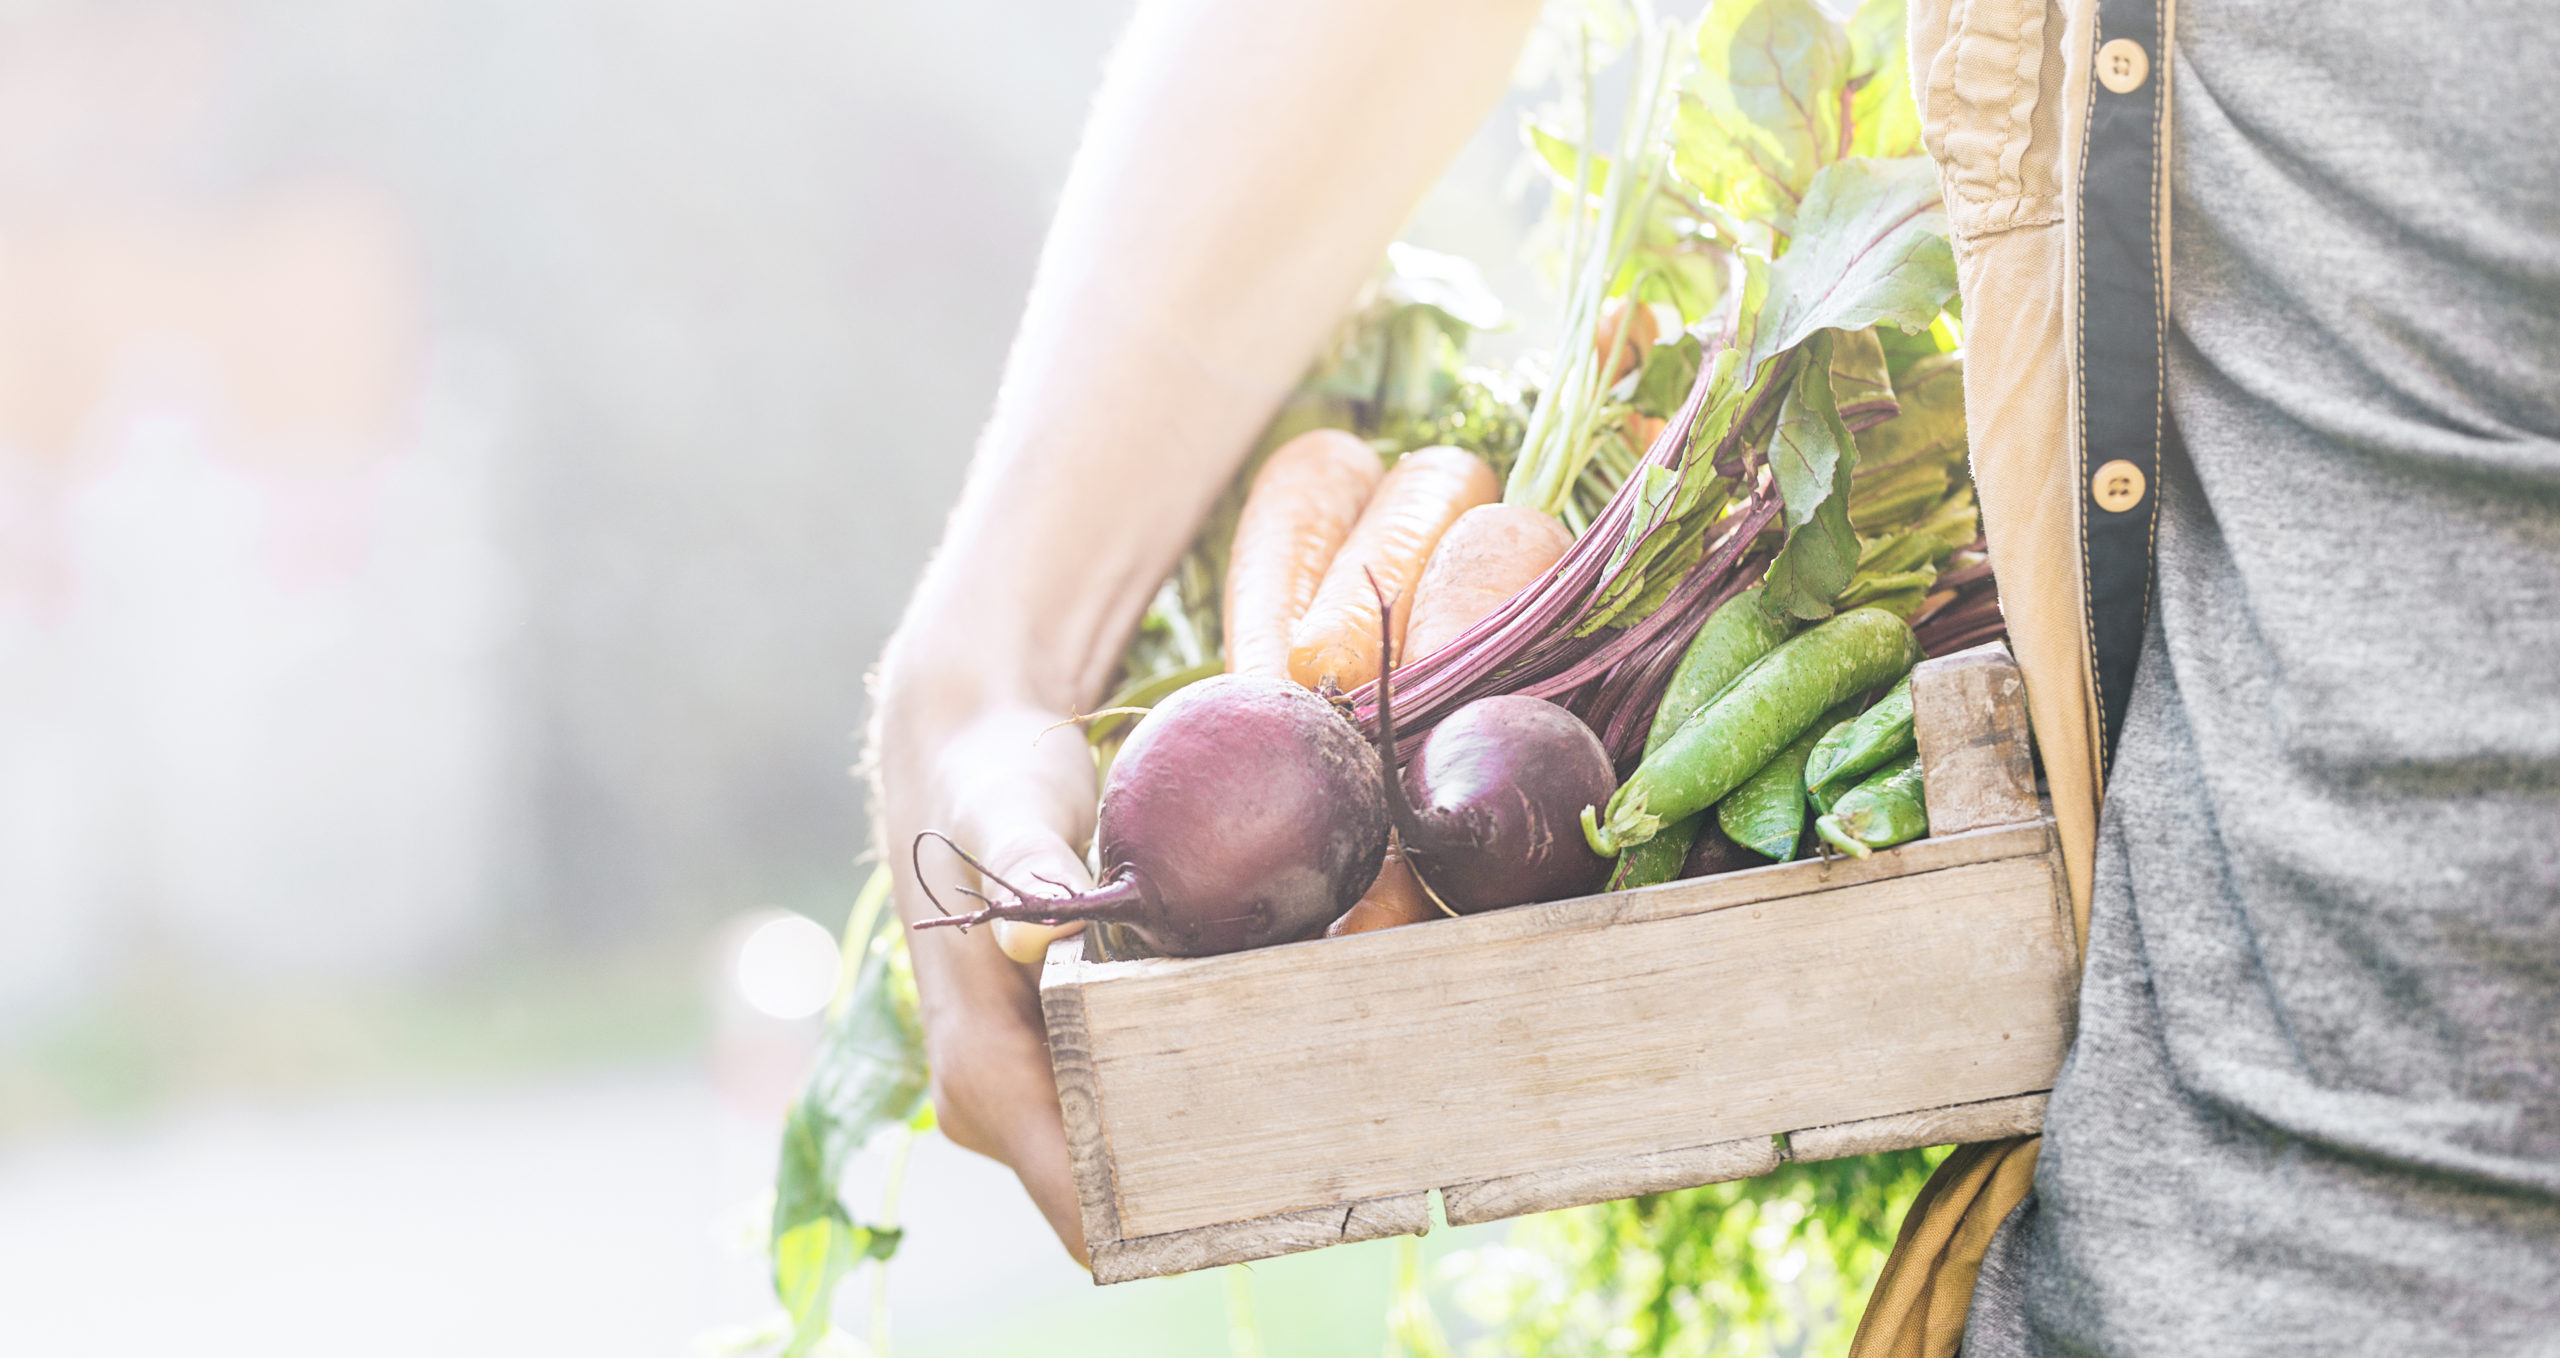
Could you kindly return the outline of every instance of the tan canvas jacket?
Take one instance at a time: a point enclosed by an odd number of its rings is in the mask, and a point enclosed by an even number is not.
[[[2168,153],[2174,0],[1910,0],[1909,39],[1914,90],[1953,224],[1965,328],[1967,414],[1978,497],[2066,860],[2076,918],[2085,941],[2099,802],[2151,606],[2154,495],[2161,450],[2175,436],[2162,387],[2168,277]],[[1855,1358],[1944,1358],[1956,1352],[1976,1276],[1992,1233],[2029,1190],[2037,1139],[1964,1147],[1944,1164],[1911,1210],[1852,1349]]]

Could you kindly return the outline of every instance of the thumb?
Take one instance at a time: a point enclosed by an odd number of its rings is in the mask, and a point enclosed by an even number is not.
[[[1083,859],[1058,834],[1042,825],[1018,823],[1008,827],[988,826],[978,841],[989,845],[989,851],[979,855],[992,875],[1033,896],[1078,894],[1091,888],[1093,881]],[[1080,921],[1058,926],[1024,921],[1000,920],[992,924],[997,947],[1016,963],[1037,964],[1043,960],[1050,942],[1079,932],[1085,925]],[[1001,899],[1005,888],[988,881],[981,886]]]

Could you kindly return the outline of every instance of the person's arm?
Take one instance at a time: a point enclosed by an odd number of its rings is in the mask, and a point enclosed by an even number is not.
[[[882,850],[895,867],[898,909],[910,921],[932,911],[910,868],[908,847],[921,830],[943,830],[1011,881],[1090,884],[1079,849],[1092,833],[1096,774],[1080,734],[1050,725],[1097,702],[1132,628],[1261,428],[1309,362],[1428,185],[1498,97],[1537,7],[1533,0],[1160,0],[1143,5],[1112,62],[1063,192],[996,403],[958,505],[882,662],[875,741]],[[1010,1164],[1073,1254],[1085,1252],[1031,971],[1006,957],[988,930],[911,934],[940,1125],[958,1143]],[[954,858],[926,850],[935,889],[969,880]],[[1049,933],[1010,929],[1005,951],[1032,962]]]

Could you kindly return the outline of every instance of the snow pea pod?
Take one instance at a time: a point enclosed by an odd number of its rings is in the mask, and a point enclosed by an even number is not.
[[[1787,637],[1793,620],[1773,616],[1759,605],[1764,587],[1753,585],[1718,607],[1686,649],[1660,702],[1644,748],[1648,756],[1669,740],[1682,726]],[[1619,855],[1605,890],[1616,891],[1676,880],[1704,818],[1702,812],[1665,825],[1655,836]]]
[[[1824,736],[1855,716],[1853,704],[1843,704],[1824,714],[1812,727],[1716,805],[1716,815],[1722,831],[1735,842],[1782,863],[1794,858],[1806,820],[1806,762]]]
[[[1838,798],[1869,774],[1895,757],[1915,751],[1911,681],[1907,673],[1884,698],[1851,721],[1834,729],[1814,749],[1804,769],[1805,788],[1818,808],[1828,813]]]
[[[1885,766],[1840,797],[1833,811],[1817,819],[1816,832],[1829,844],[1854,858],[1865,858],[1871,851],[1923,837],[1928,831],[1922,776],[1916,755],[1906,755]]]
[[[1759,605],[1764,587],[1754,584],[1715,609],[1684,652],[1663,695],[1644,747],[1649,756],[1755,663],[1787,638],[1792,620],[1774,616]]]
[[[1813,725],[1826,710],[1907,670],[1919,656],[1909,626],[1898,616],[1877,608],[1850,609],[1780,644],[1645,759],[1603,808],[1587,806],[1581,819],[1593,851],[1612,856],[1656,836],[1665,825],[1706,809],[1730,792]]]

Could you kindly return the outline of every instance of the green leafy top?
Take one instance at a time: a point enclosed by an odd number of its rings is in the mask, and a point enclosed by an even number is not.
[[[1953,261],[1935,171],[1920,157],[1903,53],[1901,0],[1870,0],[1844,25],[1808,0],[1724,0],[1681,42],[1639,11],[1636,81],[1618,148],[1604,157],[1542,121],[1525,129],[1530,147],[1551,176],[1587,253],[1572,259],[1557,378],[1542,395],[1506,498],[1560,514],[1579,532],[1599,473],[1602,497],[1639,475],[1634,519],[1578,635],[1641,620],[1701,556],[1715,520],[1749,501],[1756,465],[1765,465],[1785,508],[1768,604],[1800,617],[1823,617],[1850,582],[1860,552],[1845,501],[1859,451],[1849,431],[1890,417],[1898,405],[1877,326],[1915,333],[1930,328],[1955,293]],[[1613,386],[1601,387],[1593,321],[1606,297],[1672,302],[1692,329]],[[1672,381],[1705,370],[1709,384],[1684,462],[1638,466],[1624,435],[1630,413],[1660,419],[1679,403]],[[1672,74],[1674,116],[1659,120],[1655,73]]]
[[[775,1287],[793,1328],[784,1358],[800,1358],[827,1335],[835,1286],[862,1261],[889,1259],[902,1238],[895,1227],[860,1224],[840,1199],[838,1181],[853,1158],[876,1134],[920,1116],[926,1090],[926,1071],[913,980],[895,913],[888,909],[890,873],[877,868],[856,902],[845,934],[846,977],[830,1009],[811,1079],[786,1117],[770,1239]]]

